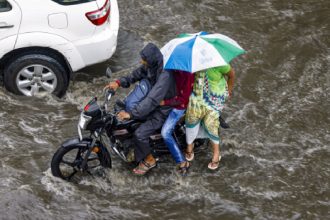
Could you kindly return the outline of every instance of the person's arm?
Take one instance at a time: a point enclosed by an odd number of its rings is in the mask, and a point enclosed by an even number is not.
[[[235,78],[235,72],[233,68],[232,67],[227,75],[228,76],[227,79],[228,91],[230,99],[232,96],[232,92],[234,84]]]
[[[136,69],[130,74],[126,76],[124,76],[119,79],[115,81],[118,85],[124,88],[126,88],[130,87],[131,84],[133,84],[138,81],[142,79],[146,76],[146,72],[144,67],[142,64],[140,67]]]
[[[121,78],[111,82],[104,87],[105,88],[112,89],[116,91],[120,86],[124,88],[126,88],[130,87],[130,85],[140,80],[145,77],[146,73],[142,65],[140,67],[136,69],[130,74],[126,76],[121,77]]]
[[[150,114],[153,111],[160,105],[161,100],[163,100],[170,87],[170,85],[174,83],[174,80],[172,76],[168,72],[165,72],[161,73],[156,83],[148,94],[146,98],[144,99],[133,108],[129,113],[131,118],[140,119],[144,118]]]

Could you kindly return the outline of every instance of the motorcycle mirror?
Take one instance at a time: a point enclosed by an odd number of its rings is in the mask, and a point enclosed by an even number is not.
[[[111,71],[110,67],[107,67],[106,72],[107,73],[105,73],[107,78],[111,78],[112,74],[112,69]]]

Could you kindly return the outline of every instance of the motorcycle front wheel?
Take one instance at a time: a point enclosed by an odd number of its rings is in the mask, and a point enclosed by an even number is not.
[[[88,150],[88,146],[71,145],[73,146],[60,147],[54,155],[51,162],[51,169],[53,176],[61,178],[70,181],[77,173],[81,173],[82,169],[82,163]],[[91,152],[88,158],[86,166],[84,171],[90,174],[101,167],[106,167],[110,168],[111,166],[110,156],[106,155],[107,151],[103,152],[105,150],[100,147],[95,146]]]

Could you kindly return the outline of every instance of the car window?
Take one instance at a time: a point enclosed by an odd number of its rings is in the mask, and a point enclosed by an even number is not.
[[[0,13],[3,12],[10,11],[12,8],[10,4],[5,0],[0,0]]]
[[[89,2],[96,1],[94,0],[51,0],[53,1],[63,5],[71,5],[84,3]]]

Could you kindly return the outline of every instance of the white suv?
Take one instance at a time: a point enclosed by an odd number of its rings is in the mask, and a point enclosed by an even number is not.
[[[33,96],[43,93],[52,93],[58,96],[63,96],[68,86],[71,73],[89,65],[105,61],[111,57],[116,49],[119,24],[119,14],[117,0],[0,0],[0,73],[3,74],[3,82],[7,90],[19,95]]]

